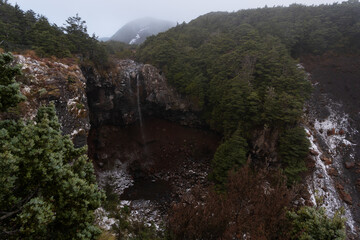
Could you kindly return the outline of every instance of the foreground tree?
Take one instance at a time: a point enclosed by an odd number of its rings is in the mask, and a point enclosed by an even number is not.
[[[86,157],[86,148],[75,149],[72,142],[68,136],[62,136],[54,107],[54,105],[39,108],[36,119],[27,122],[10,120],[0,121],[0,178],[1,182],[0,189],[0,239],[95,239],[100,230],[93,225],[94,217],[93,211],[100,206],[103,195],[97,187],[92,164]],[[10,68],[2,63],[0,69],[0,79],[4,77]],[[0,103],[4,105],[3,98]],[[0,59],[5,56],[1,55]]]
[[[342,216],[341,211],[337,211],[333,217],[331,218],[326,215],[326,210],[322,207],[310,207],[306,206],[295,212],[289,212],[288,217],[292,222],[291,239],[307,240],[308,239],[325,239],[342,240],[346,239],[345,220]]]
[[[20,102],[25,98],[19,93],[19,86],[15,80],[15,76],[20,74],[20,68],[17,66],[13,66],[11,65],[13,58],[11,54],[6,53],[4,54],[0,54],[0,111],[7,111],[8,108],[16,106]]]

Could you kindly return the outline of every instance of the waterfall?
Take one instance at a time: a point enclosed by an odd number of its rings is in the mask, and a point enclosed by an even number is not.
[[[137,105],[139,118],[140,128],[142,140],[144,146],[145,154],[147,154],[147,150],[145,138],[145,135],[143,127],[143,122],[141,109],[140,96],[140,86],[139,75],[137,75],[137,93]]]
[[[128,86],[128,89],[131,97],[132,93],[133,94],[131,86],[131,77],[129,71],[127,74],[127,78],[128,84],[127,82]]]
[[[140,92],[139,90],[140,88],[139,75],[137,75],[137,104],[139,119],[141,130],[143,126],[143,121],[142,116],[140,102]]]

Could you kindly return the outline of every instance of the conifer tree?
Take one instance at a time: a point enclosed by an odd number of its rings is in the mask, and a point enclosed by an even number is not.
[[[19,84],[17,84],[15,80],[15,76],[20,74],[20,70],[19,66],[12,66],[11,64],[13,60],[13,55],[6,53],[0,55],[0,111],[7,111],[9,107],[13,107],[17,105],[21,101],[25,98],[19,93]]]
[[[0,184],[0,239],[95,239],[100,230],[93,225],[94,219],[93,211],[100,206],[103,195],[98,189],[92,164],[86,157],[86,148],[76,149],[68,136],[62,136],[54,105],[52,105],[40,108],[34,121],[22,121],[8,120],[0,121],[0,180],[2,184]],[[15,83],[2,78],[13,79],[18,71],[14,71],[7,61],[2,61],[0,68],[1,82],[8,82],[10,86]],[[18,98],[6,99],[1,97],[1,106],[13,106],[18,102]],[[0,59],[11,59],[10,54],[2,54]],[[20,95],[18,88],[12,92],[14,96]],[[9,86],[5,85],[5,90]]]

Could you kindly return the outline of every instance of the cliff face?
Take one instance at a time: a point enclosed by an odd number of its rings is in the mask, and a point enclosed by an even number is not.
[[[137,63],[131,60],[121,60],[116,62],[116,66],[112,71],[108,72],[104,75],[100,75],[96,70],[91,67],[83,67],[83,72],[87,80],[87,92],[90,110],[91,110],[90,119],[93,127],[106,124],[121,126],[128,125],[134,123],[140,119],[140,114],[147,116],[155,116],[178,122],[183,125],[194,126],[202,124],[196,114],[197,109],[193,107],[190,101],[176,93],[174,89],[168,85],[166,80],[154,66]]]
[[[54,102],[63,133],[71,135],[74,143],[77,147],[85,145],[90,127],[88,113],[88,107],[85,89],[86,87],[86,80],[77,64],[69,59],[67,62],[50,59],[43,59],[20,55],[16,55],[16,62],[22,66],[23,75],[17,79],[21,82],[21,93],[26,96],[27,101],[20,104],[17,111],[21,118],[32,119],[36,114],[38,108],[42,105]]]

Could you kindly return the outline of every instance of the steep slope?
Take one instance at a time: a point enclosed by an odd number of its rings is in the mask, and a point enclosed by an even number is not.
[[[329,199],[330,183],[322,183],[326,177],[317,179],[319,189],[327,190],[321,194],[321,190],[317,194],[324,195],[326,201],[329,208],[343,206],[353,213],[353,231],[359,226],[360,218],[359,206],[360,200],[360,164],[359,160],[360,152],[360,117],[360,101],[358,92],[360,88],[360,57],[357,55],[339,55],[328,54],[320,56],[303,56],[301,61],[303,62],[305,68],[310,74],[314,87],[313,95],[308,107],[308,120],[310,123],[314,137],[313,144],[318,144],[319,156],[324,163],[324,168],[327,172],[336,189],[334,194],[339,196],[346,204],[330,204],[335,199]],[[348,218],[351,224],[351,215]]]
[[[145,41],[147,37],[158,34],[158,33],[166,31],[170,28],[175,26],[175,23],[168,21],[147,17],[148,18],[143,18],[132,21],[126,24],[117,31],[109,40],[112,41],[118,41],[130,44],[135,44],[139,45]]]

